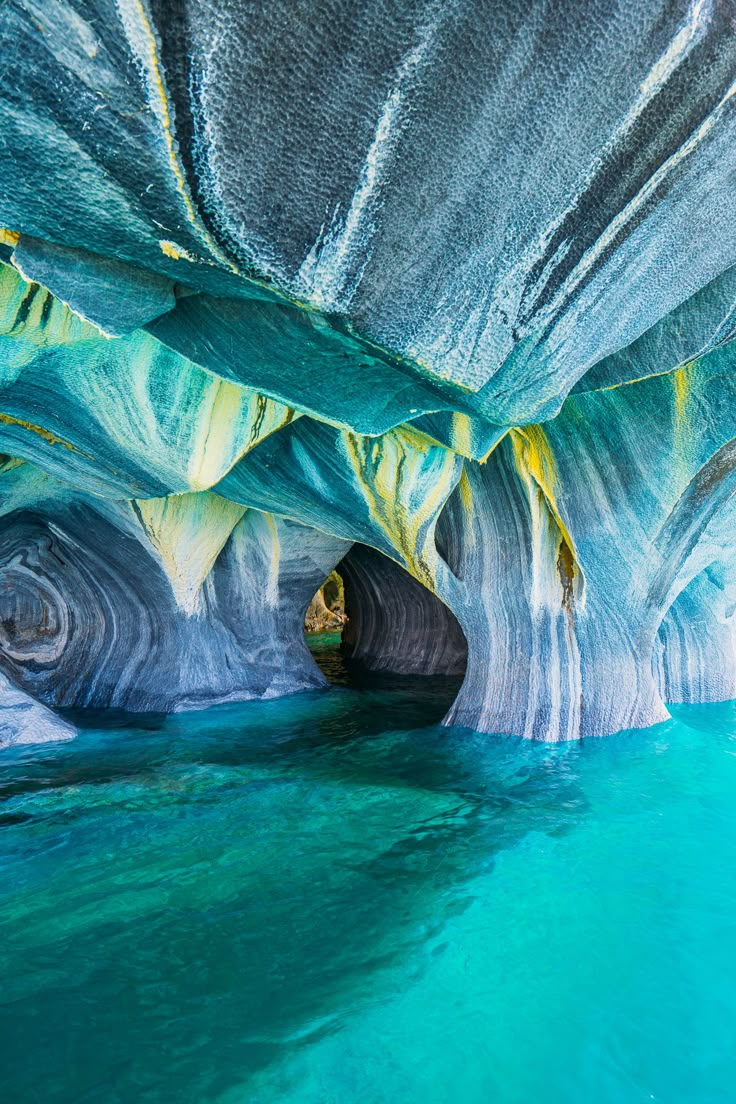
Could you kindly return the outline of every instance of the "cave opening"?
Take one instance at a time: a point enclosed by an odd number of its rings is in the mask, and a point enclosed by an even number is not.
[[[312,598],[306,612],[304,622],[304,632],[309,637],[315,637],[327,634],[341,636],[346,622],[344,590],[344,584],[338,566],[327,577]]]
[[[355,544],[328,577],[311,602],[305,618],[305,638],[315,660],[329,682],[355,689],[397,689],[425,697],[430,694],[437,698],[440,719],[452,703],[461,686],[467,663],[467,644],[462,630],[453,613],[431,592],[391,559],[367,546]]]

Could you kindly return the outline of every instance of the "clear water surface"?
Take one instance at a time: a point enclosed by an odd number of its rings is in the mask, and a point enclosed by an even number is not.
[[[173,717],[87,719],[83,735],[69,744],[13,750],[0,761],[0,1101],[9,1104],[573,1104],[733,1104],[736,1094],[736,705],[679,708],[675,719],[650,730],[558,748],[442,730],[436,724],[455,690],[450,682],[398,679]],[[321,658],[341,680],[339,662],[328,646]]]

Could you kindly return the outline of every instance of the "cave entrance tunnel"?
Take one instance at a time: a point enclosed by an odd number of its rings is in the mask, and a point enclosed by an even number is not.
[[[326,580],[311,602],[305,618],[305,635],[315,659],[329,681],[349,685],[354,688],[371,687],[401,677],[406,688],[416,679],[433,675],[432,684],[449,707],[460,688],[467,661],[467,643],[459,623],[447,606],[392,560],[370,547],[355,544]]]

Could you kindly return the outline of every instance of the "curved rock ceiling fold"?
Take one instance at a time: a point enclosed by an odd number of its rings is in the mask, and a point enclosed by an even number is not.
[[[8,0],[0,9],[2,141],[0,145],[0,743],[70,736],[71,728],[48,707],[95,705],[164,710],[287,693],[323,683],[301,639],[301,618],[312,593],[355,541],[389,557],[450,610],[467,641],[467,676],[446,723],[554,741],[648,725],[667,716],[665,702],[733,697],[736,444],[736,27],[730,5],[708,0],[514,2],[248,3],[236,0]],[[390,565],[386,593],[406,590]]]

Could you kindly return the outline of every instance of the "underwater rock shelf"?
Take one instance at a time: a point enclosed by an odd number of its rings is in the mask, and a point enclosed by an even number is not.
[[[339,563],[352,609],[346,645],[363,664],[380,670],[466,674],[446,724],[553,741],[649,725],[668,716],[664,702],[710,701],[736,696],[736,190],[736,40],[727,4],[642,1],[619,8],[591,0],[416,3],[247,4],[239,0],[61,0],[42,8],[10,0],[0,10],[3,58],[0,266],[0,744],[69,737],[74,729],[53,710],[69,706],[174,711],[324,685],[302,639],[303,614],[315,590]]]

